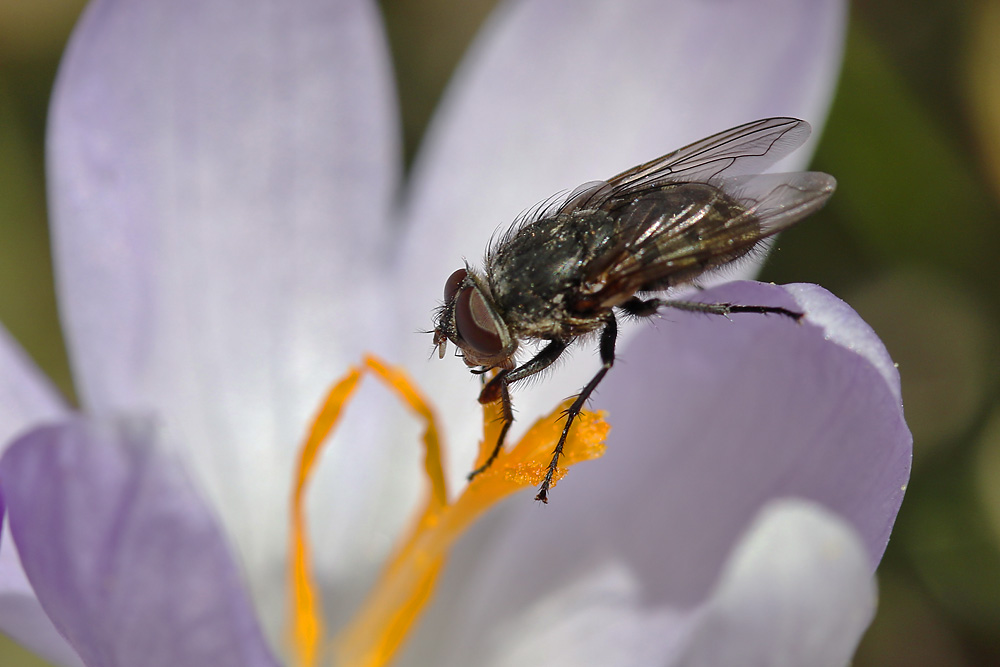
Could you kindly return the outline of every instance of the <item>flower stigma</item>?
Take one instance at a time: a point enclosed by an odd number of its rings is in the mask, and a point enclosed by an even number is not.
[[[290,608],[289,639],[295,659],[301,667],[315,666],[326,641],[316,584],[311,578],[304,501],[308,480],[323,447],[365,373],[375,374],[426,425],[422,437],[424,449],[423,469],[429,484],[429,493],[408,530],[401,535],[382,572],[356,616],[330,642],[328,651],[336,664],[357,667],[375,667],[389,664],[429,601],[450,549],[464,532],[493,505],[518,490],[541,483],[562,429],[561,418],[572,399],[565,401],[553,413],[537,421],[514,447],[501,452],[491,467],[479,475],[450,503],[442,463],[443,447],[434,411],[405,372],[368,355],[331,388],[312,423],[301,447],[292,494],[289,563]],[[555,481],[565,476],[568,466],[602,456],[609,427],[601,414],[580,413],[567,439]],[[500,434],[501,414],[498,402],[484,406],[484,438],[480,444],[477,465],[485,460]]]

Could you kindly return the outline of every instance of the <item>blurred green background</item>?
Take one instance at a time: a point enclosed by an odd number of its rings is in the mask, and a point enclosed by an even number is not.
[[[881,608],[854,661],[857,666],[1000,665],[1000,299],[1000,0],[872,0],[854,3],[841,84],[815,162],[815,168],[835,174],[840,184],[836,197],[816,218],[782,237],[761,277],[767,281],[819,283],[847,300],[875,327],[901,368],[906,414],[915,439],[913,476],[879,575]],[[68,396],[73,393],[56,315],[46,224],[43,146],[47,104],[60,53],[83,3],[79,0],[0,0],[0,319]],[[411,156],[449,74],[495,0],[383,0],[395,58],[404,117],[407,156]],[[0,666],[23,667],[47,664],[0,635]]]

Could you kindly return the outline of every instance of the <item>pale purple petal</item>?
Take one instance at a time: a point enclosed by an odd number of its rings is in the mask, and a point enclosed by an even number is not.
[[[838,299],[816,287],[734,283],[700,293],[699,299],[791,308],[808,304],[809,312],[801,325],[786,317],[734,314],[731,319],[669,310],[620,350],[618,361],[592,400],[594,408],[607,410],[611,430],[604,458],[575,467],[553,492],[549,506],[538,508],[528,492],[511,499],[491,541],[474,544],[484,533],[472,531],[456,557],[454,573],[468,577],[460,583],[445,575],[442,600],[432,610],[428,627],[434,628],[435,619],[462,617],[458,637],[482,637],[456,650],[457,664],[492,640],[491,628],[503,626],[546,598],[602,575],[610,564],[627,572],[642,592],[642,604],[673,609],[696,608],[709,597],[735,545],[759,511],[773,499],[804,498],[845,519],[865,548],[869,574],[881,558],[909,476],[912,440],[903,418],[896,374],[875,334]],[[469,577],[469,558],[475,558],[476,573]]]
[[[64,401],[48,380],[4,329],[0,326],[0,453],[4,452],[14,436],[42,422],[55,420],[67,413]],[[3,529],[0,533],[0,630],[50,660],[62,665],[79,665],[79,660],[42,610],[24,574],[16,549],[10,540],[7,523],[3,521]],[[0,510],[0,522],[4,515]]]
[[[292,462],[308,421],[327,387],[385,333],[375,312],[385,306],[376,276],[384,265],[388,217],[399,169],[396,108],[389,59],[376,6],[367,0],[182,0],[167,2],[97,0],[88,7],[66,53],[54,93],[49,148],[51,199],[59,292],[73,364],[86,409],[149,409],[163,418],[165,446],[181,446],[252,570],[256,596],[275,624],[282,613],[281,573]],[[355,507],[382,496],[361,493],[384,466],[385,448],[367,446],[348,449],[349,465],[327,460],[340,477],[317,475],[316,488],[337,490],[345,500],[321,503],[330,532],[336,536],[377,519]],[[340,539],[341,549],[362,550],[363,544]],[[360,429],[369,443],[376,428]]]
[[[741,281],[701,292],[699,300],[800,308],[797,297],[807,291],[809,312],[801,325],[785,317],[736,314],[730,319],[667,310],[659,320],[644,325],[634,341],[620,349],[619,360],[592,400],[593,408],[607,410],[612,428],[608,453],[596,464],[576,468],[559,489],[570,498],[566,505],[582,502],[593,509],[578,511],[576,521],[605,519],[622,542],[633,542],[654,523],[662,539],[700,545],[696,550],[672,549],[661,555],[663,544],[645,540],[643,561],[673,564],[669,570],[686,573],[686,580],[668,586],[676,594],[692,600],[717,571],[723,554],[753,515],[772,497],[796,496],[814,500],[847,519],[867,544],[873,570],[884,550],[909,477],[913,441],[904,419],[898,392],[898,376],[876,334],[840,300],[818,287],[778,286]],[[639,491],[647,510],[628,509]],[[633,518],[624,523],[614,518],[623,515]]]
[[[590,180],[607,178],[617,172],[739,123],[770,115],[796,115],[821,126],[839,66],[847,5],[839,0],[768,0],[764,1],[646,0],[580,3],[561,0],[507,3],[492,17],[462,65],[441,106],[416,163],[404,222],[408,231],[398,274],[407,287],[408,299],[400,303],[403,333],[430,327],[430,304],[439,303],[444,280],[465,259],[478,262],[493,232],[542,199]],[[449,419],[448,430],[459,447],[451,471],[457,483],[468,466],[478,431],[475,412],[465,409],[476,385],[461,363],[433,363],[427,379]],[[564,366],[538,387],[519,388],[516,398],[520,416],[527,422],[582,386],[592,365],[584,359]],[[408,359],[422,360],[428,357],[429,341],[412,336],[403,341]],[[810,152],[802,149],[786,167],[802,167]]]
[[[34,430],[14,443],[0,462],[0,481],[10,517],[11,529],[29,578],[45,611],[89,667],[122,665],[211,667],[277,664],[262,637],[238,571],[214,519],[196,495],[177,463],[156,450],[148,422],[95,423],[79,419]]]
[[[790,284],[782,287],[794,298],[796,311],[809,313],[809,322],[823,328],[830,340],[862,356],[881,373],[887,385],[901,405],[902,399],[899,372],[883,344],[869,325],[861,319],[848,303],[832,297],[829,292],[818,285],[810,284]]]
[[[52,662],[67,667],[75,667],[83,664],[71,647],[58,632],[52,622],[43,610],[24,572],[16,547],[10,535],[9,522],[5,520],[0,545],[0,631]]]

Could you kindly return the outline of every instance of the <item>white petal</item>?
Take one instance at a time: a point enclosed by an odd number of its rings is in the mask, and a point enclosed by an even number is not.
[[[121,2],[102,0],[90,4],[67,51],[54,95],[49,156],[53,220],[61,305],[82,400],[89,411],[150,411],[162,420],[166,442],[182,447],[236,541],[258,586],[269,580],[276,587],[264,610],[280,616],[284,599],[281,569],[292,463],[305,427],[327,386],[384,333],[377,311],[385,306],[378,277],[384,263],[388,216],[399,166],[391,70],[377,10],[369,0],[180,0],[176,2]],[[370,478],[383,468],[386,451],[365,443],[345,450],[341,461],[325,460],[342,475],[316,484],[341,495],[321,505],[338,516],[326,523],[352,534],[374,519],[357,508],[373,506]],[[341,548],[357,551],[365,546],[340,539]]]
[[[698,626],[678,667],[710,667],[730,665],[781,667],[840,667],[848,663],[874,613],[876,592],[864,546],[845,521],[811,503],[787,501],[766,506],[734,552],[710,601],[700,610]]]
[[[474,653],[467,658],[485,666],[514,667],[528,664],[549,667],[565,666],[606,665],[643,667],[663,664],[678,652],[690,622],[683,613],[665,608],[649,608],[644,605],[641,584],[630,571],[619,563],[607,563],[534,604],[518,616],[500,620],[494,629],[486,630],[485,643],[458,637],[459,645],[475,645]],[[450,664],[471,664],[453,660]]]
[[[706,598],[692,605],[668,604],[649,591],[643,578],[630,564],[595,545],[584,569],[569,562],[560,582],[533,595],[523,589],[516,611],[489,598],[469,596],[462,609],[460,626],[452,616],[448,642],[418,642],[402,664],[517,666],[529,663],[540,667],[682,665],[686,667],[845,665],[874,613],[875,588],[865,547],[847,523],[815,504],[788,499],[770,504],[761,511],[729,554],[726,563]]]

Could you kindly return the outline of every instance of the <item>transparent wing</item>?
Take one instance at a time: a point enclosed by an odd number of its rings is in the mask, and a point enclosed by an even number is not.
[[[807,122],[792,118],[768,118],[744,124],[701,140],[667,155],[624,172],[608,180],[618,195],[622,189],[643,188],[663,182],[677,182],[682,181],[705,182],[720,178],[760,173],[802,145],[810,135],[811,129]]]
[[[723,178],[759,174],[802,145],[812,132],[807,121],[792,118],[780,117],[757,120],[723,131],[666,155],[630,169],[602,182],[593,182],[580,187],[556,207],[560,213],[598,207],[609,198],[626,196],[632,191],[638,191],[670,182],[716,182]]]
[[[795,172],[735,177],[724,179],[719,186],[722,190],[739,201],[747,210],[742,219],[758,226],[760,237],[766,238],[798,222],[821,208],[835,191],[837,182],[833,176],[820,172]]]
[[[705,215],[701,206],[678,207],[665,190],[652,189],[633,199],[618,211],[623,229],[622,239],[616,248],[585,268],[584,275],[592,286],[588,303],[608,307],[637,291],[659,290],[689,282],[700,275],[745,255],[766,238],[792,225],[821,208],[833,193],[836,183],[832,176],[816,172],[793,173],[730,177],[715,181],[715,186],[737,204],[729,216]]]

